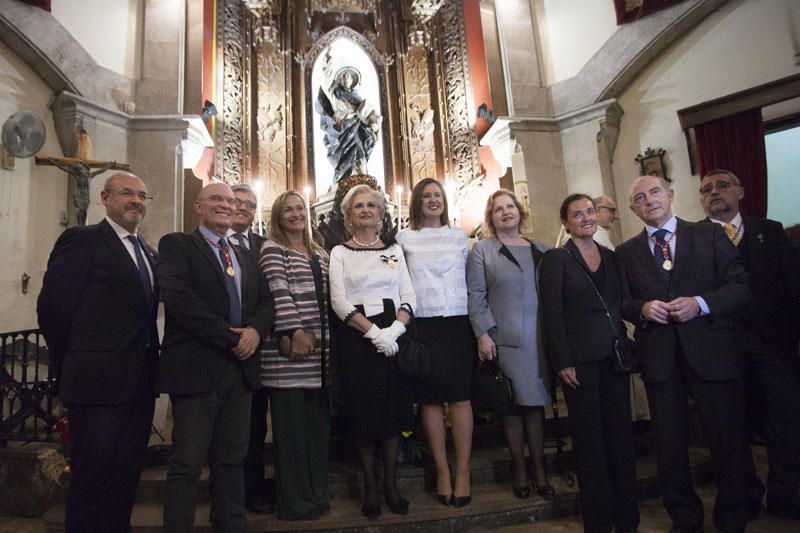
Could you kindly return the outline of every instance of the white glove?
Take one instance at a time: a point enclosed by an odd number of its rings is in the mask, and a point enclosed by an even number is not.
[[[395,320],[390,326],[382,330],[395,342],[401,335],[405,333],[406,327],[401,321]]]
[[[391,334],[387,332],[390,328],[380,329],[374,323],[371,328],[364,335],[364,337],[370,340],[378,351],[389,357],[396,355],[399,349],[395,339],[391,338]]]

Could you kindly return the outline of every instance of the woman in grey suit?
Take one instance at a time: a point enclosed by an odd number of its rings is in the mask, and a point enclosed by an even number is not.
[[[543,430],[544,414],[543,406],[551,401],[547,390],[550,380],[546,368],[545,358],[541,356],[538,313],[537,268],[544,252],[537,245],[521,236],[520,227],[528,215],[512,192],[502,189],[495,192],[488,198],[484,218],[491,237],[475,244],[468,259],[467,272],[470,320],[478,341],[479,358],[483,361],[496,359],[503,373],[511,382],[514,408],[503,418],[504,431],[512,462],[513,493],[522,500],[530,497],[530,481],[524,455],[524,446],[527,440],[529,454],[533,460],[534,483],[538,494],[545,497],[554,496],[554,491],[547,480],[544,464]]]

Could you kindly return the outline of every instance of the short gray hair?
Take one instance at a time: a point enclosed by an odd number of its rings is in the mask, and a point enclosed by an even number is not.
[[[231,188],[234,193],[239,192],[244,192],[251,195],[252,197],[257,198],[257,196],[253,188],[249,184],[243,183],[239,183],[232,186]]]
[[[710,176],[717,175],[726,175],[733,180],[736,185],[741,185],[739,178],[732,172],[728,170],[724,169],[713,169],[705,174],[702,179],[704,179]]]
[[[378,205],[380,210],[379,221],[379,228],[382,227],[383,219],[387,209],[385,196],[382,192],[373,188],[366,184],[360,184],[353,187],[347,192],[342,200],[340,207],[344,222],[345,228],[348,232],[352,234],[352,225],[349,216],[349,211],[354,197],[359,194],[366,193],[371,195]]]

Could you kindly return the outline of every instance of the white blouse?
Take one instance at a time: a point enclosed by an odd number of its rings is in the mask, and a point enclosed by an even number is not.
[[[405,253],[410,274],[418,300],[418,305],[414,312],[418,317],[459,316],[468,314],[468,299],[465,267],[468,254],[467,236],[461,229],[443,226],[439,228],[424,228],[417,230],[405,229],[398,233],[397,238]]]
[[[341,244],[333,248],[330,254],[330,265],[329,269],[331,302],[332,308],[340,319],[345,320],[359,304],[364,306],[364,312],[367,317],[383,313],[383,299],[392,299],[397,311],[402,303],[406,303],[416,310],[416,296],[411,283],[402,249],[398,244],[378,249],[357,249]]]

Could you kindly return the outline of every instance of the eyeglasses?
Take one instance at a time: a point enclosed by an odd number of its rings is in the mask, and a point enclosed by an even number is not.
[[[127,188],[121,189],[105,189],[106,192],[111,193],[116,193],[125,199],[129,200],[136,196],[140,201],[144,202],[149,200],[153,200],[154,196],[150,195],[143,191],[136,192],[132,190]]]
[[[718,181],[708,183],[699,189],[699,193],[704,196],[711,194],[715,189],[720,192],[726,191],[728,189],[733,186],[738,186],[738,184],[729,181],[721,180],[716,180]]]
[[[597,209],[605,209],[609,211],[612,215],[615,215],[617,212],[617,208],[603,205],[597,205]]]
[[[242,200],[237,198],[234,200],[234,204],[237,208],[238,207],[244,206],[251,210],[252,210],[256,209],[257,205],[253,202],[248,200]]]

